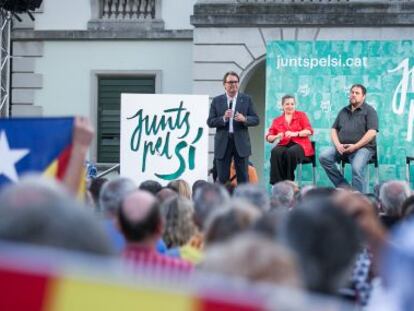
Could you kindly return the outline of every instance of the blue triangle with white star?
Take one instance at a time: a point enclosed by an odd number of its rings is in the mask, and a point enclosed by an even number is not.
[[[18,118],[0,119],[0,187],[4,184],[18,181],[20,175],[30,172],[35,172],[42,173],[54,161],[58,158],[62,151],[71,146],[74,117],[66,118]]]

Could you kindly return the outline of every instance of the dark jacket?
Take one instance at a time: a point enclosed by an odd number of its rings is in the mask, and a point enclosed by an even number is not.
[[[248,130],[248,126],[255,126],[259,124],[259,118],[254,110],[253,103],[249,95],[238,93],[234,111],[243,114],[247,119],[245,123],[241,122],[233,121],[234,137],[235,146],[240,157],[246,157],[251,155],[251,145]],[[226,151],[228,140],[229,122],[224,121],[223,115],[228,108],[226,93],[214,98],[211,104],[209,115],[207,122],[208,126],[212,128],[216,128],[216,131],[214,145],[214,153],[216,159],[223,159]]]

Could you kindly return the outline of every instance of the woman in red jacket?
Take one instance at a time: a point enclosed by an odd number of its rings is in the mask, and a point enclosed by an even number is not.
[[[304,157],[312,156],[314,152],[309,136],[313,134],[313,130],[305,113],[296,110],[295,98],[290,95],[285,95],[282,99],[283,114],[273,120],[272,124],[266,135],[266,139],[269,143],[273,143],[279,140],[276,146],[272,149],[270,161],[271,166],[270,175],[270,184],[274,184],[280,181],[287,180],[294,180],[294,172],[298,163],[302,161]]]

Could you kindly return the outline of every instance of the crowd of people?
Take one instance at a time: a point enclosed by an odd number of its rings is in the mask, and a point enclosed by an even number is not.
[[[412,252],[410,243],[395,244],[391,233],[394,227],[399,233],[414,230],[414,222],[409,218],[414,212],[414,196],[407,182],[392,180],[379,185],[371,195],[344,189],[306,186],[301,189],[291,180],[275,183],[270,194],[258,185],[246,183],[237,186],[232,193],[220,184],[199,180],[191,187],[185,180],[174,180],[164,187],[156,181],[148,180],[136,186],[133,181],[121,177],[110,180],[102,178],[93,179],[89,186],[90,200],[82,204],[62,185],[35,176],[4,188],[0,193],[0,240],[59,248],[118,258],[129,267],[136,267],[138,271],[150,267],[157,267],[189,277],[198,273],[212,273],[228,278],[241,278],[253,283],[264,283],[326,295],[372,310],[406,310],[398,308],[405,293],[396,294],[391,287],[398,265],[390,266],[386,264],[399,251]]]

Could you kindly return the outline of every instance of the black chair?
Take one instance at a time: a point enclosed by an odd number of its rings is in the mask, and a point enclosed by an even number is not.
[[[314,155],[307,157],[304,158],[302,162],[298,164],[298,171],[297,178],[299,187],[301,186],[302,180],[302,166],[308,164],[312,164],[312,184],[315,185],[316,185],[316,155],[315,157],[316,152],[316,147],[315,149],[316,144],[313,140],[312,142],[312,146],[315,153]]]
[[[411,161],[414,161],[414,157],[412,156],[406,156],[406,179],[409,184],[411,179],[410,172],[410,165]]]
[[[379,184],[379,174],[378,157],[377,146],[375,152],[372,156],[368,163],[369,164],[374,164],[376,176],[376,184]],[[344,174],[344,170],[345,164],[349,164],[349,160],[344,158],[342,159],[341,160],[341,170],[342,174]],[[369,182],[370,178],[369,171],[369,166],[367,169],[366,183],[367,181],[367,189],[369,189]]]

